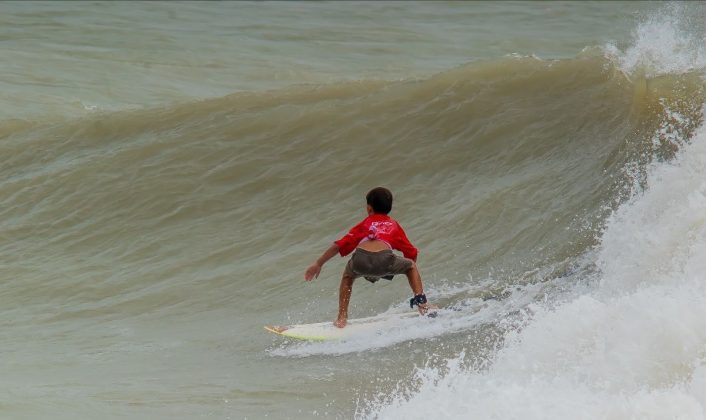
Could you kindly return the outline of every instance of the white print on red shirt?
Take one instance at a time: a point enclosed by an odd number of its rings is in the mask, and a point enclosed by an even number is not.
[[[378,239],[378,234],[386,235],[390,235],[394,227],[393,223],[389,221],[373,221],[369,228],[368,238],[372,240],[373,239]]]

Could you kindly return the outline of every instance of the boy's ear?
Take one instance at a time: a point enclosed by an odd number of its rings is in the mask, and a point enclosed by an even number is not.
[[[373,213],[373,209],[371,205],[370,204],[366,204],[366,207],[368,215],[374,214]]]

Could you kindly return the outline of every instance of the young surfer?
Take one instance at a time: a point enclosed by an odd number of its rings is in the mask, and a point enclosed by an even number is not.
[[[348,308],[354,280],[361,276],[373,283],[382,278],[390,280],[397,274],[406,274],[414,296],[410,301],[410,307],[417,306],[420,314],[424,315],[430,308],[423,290],[423,284],[416,263],[418,251],[409,241],[404,231],[397,221],[388,216],[392,206],[392,193],[386,188],[378,187],[371,190],[366,196],[368,217],[355,226],[344,236],[332,244],[305,272],[305,280],[310,281],[318,276],[323,265],[337,253],[343,256],[353,253],[344,270],[339,291],[339,312],[334,325],[340,329],[346,326],[348,314]],[[394,254],[393,249],[402,251],[404,258]]]

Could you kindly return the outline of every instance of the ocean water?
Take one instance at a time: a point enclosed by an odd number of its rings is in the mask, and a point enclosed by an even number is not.
[[[2,356],[0,360],[0,419],[48,419],[471,418],[484,419],[706,419],[706,78],[706,8],[703,3],[607,2],[0,2],[0,252]],[[333,258],[313,283],[303,282],[303,271],[335,239],[365,216],[364,193],[381,184],[396,194],[392,213],[420,250],[419,264],[428,298],[443,308],[437,319],[411,319],[391,329],[342,342],[312,343],[283,340],[262,330],[265,324],[318,322],[335,318],[339,277],[346,259]],[[388,283],[354,285],[350,317],[402,311],[411,294],[404,278]]]

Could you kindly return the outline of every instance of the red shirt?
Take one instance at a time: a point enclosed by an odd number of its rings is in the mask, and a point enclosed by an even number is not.
[[[345,256],[352,252],[361,242],[366,239],[370,240],[375,239],[386,242],[391,248],[401,251],[405,257],[416,261],[418,252],[417,248],[412,245],[408,239],[404,231],[397,221],[386,215],[382,214],[372,214],[355,226],[344,236],[340,239],[334,242],[339,248],[339,252],[341,256]]]

